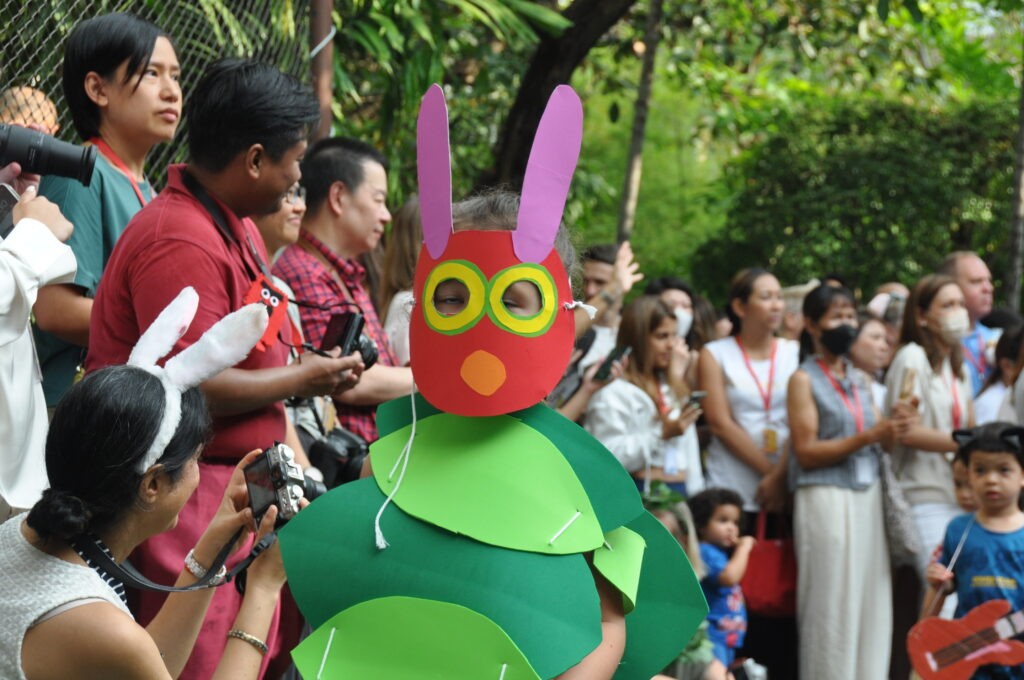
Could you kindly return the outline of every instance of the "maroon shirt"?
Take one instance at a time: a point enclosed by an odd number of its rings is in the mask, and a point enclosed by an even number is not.
[[[267,256],[260,233],[250,219],[240,219],[222,203],[220,207],[237,242],[229,245],[208,213],[182,183],[183,164],[169,167],[167,188],[133,217],[114,249],[96,294],[90,325],[90,339],[86,367],[90,372],[109,365],[124,364],[142,332],[185,286],[194,286],[199,296],[199,310],[185,335],[176,343],[170,357],[196,341],[212,325],[231,312],[239,309],[253,282],[250,272],[261,271],[247,243],[251,242],[265,263]],[[246,413],[213,417],[214,438],[204,454],[210,458],[239,459],[252,449],[266,447],[285,438],[285,416],[283,404],[278,402]],[[285,366],[288,361],[288,347],[280,339],[266,350],[255,349],[236,368],[249,370]],[[279,336],[292,343],[289,324],[284,324]]]

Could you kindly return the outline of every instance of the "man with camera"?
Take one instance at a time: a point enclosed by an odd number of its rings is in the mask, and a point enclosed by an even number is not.
[[[273,286],[260,233],[248,216],[276,211],[300,175],[299,159],[306,149],[306,136],[319,117],[319,107],[313,94],[294,78],[255,60],[225,59],[210,65],[185,105],[189,122],[189,164],[169,167],[167,188],[137,213],[115,246],[97,292],[91,324],[87,371],[125,362],[135,342],[170,300],[188,285],[196,290],[202,303],[190,327],[176,344],[173,354],[192,344],[219,319],[251,302],[264,302],[271,316],[268,331],[244,361],[201,383],[213,417],[214,439],[204,448],[199,487],[181,511],[177,528],[146,541],[132,560],[152,580],[165,583],[175,580],[185,556],[214,512],[237,461],[245,452],[288,441],[300,455],[281,400],[294,396],[338,396],[356,384],[362,368],[360,355],[302,353],[300,361],[288,364],[289,348],[298,344],[285,317],[288,299]],[[199,641],[181,678],[206,678],[218,660],[225,636],[242,600],[234,589],[219,588]],[[142,623],[152,619],[162,598],[143,593],[136,614]],[[282,645],[275,622],[267,642],[273,658]]]
[[[22,174],[19,164],[12,163],[0,169],[0,183],[11,185],[22,197],[11,210],[12,229],[0,239],[0,395],[8,395],[0,400],[0,440],[2,447],[0,462],[0,522],[33,505],[48,485],[44,457],[44,448],[47,429],[47,413],[28,319],[40,286],[72,280],[77,269],[74,255],[65,243],[74,229],[53,203],[36,195],[38,177]]]
[[[376,364],[366,370],[356,388],[334,396],[340,425],[370,443],[378,438],[375,417],[376,405],[413,392],[411,368],[399,366],[365,286],[365,271],[356,259],[377,245],[391,216],[386,206],[387,184],[386,160],[380,152],[364,142],[341,137],[319,141],[307,152],[302,164],[303,184],[306,188],[308,209],[303,219],[298,242],[285,250],[274,266],[274,273],[286,281],[305,304],[300,309],[304,333],[308,341],[317,346],[323,345],[328,330],[355,311],[363,317],[363,332],[376,343],[379,355]]]

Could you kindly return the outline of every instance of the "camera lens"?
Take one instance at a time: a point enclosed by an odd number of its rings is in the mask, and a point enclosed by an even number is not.
[[[305,476],[303,485],[304,497],[311,502],[320,496],[326,493],[327,489],[324,483]]]
[[[74,179],[86,186],[90,184],[96,158],[96,148],[79,146],[63,142],[41,132],[18,126],[0,124],[0,166],[15,162],[20,164],[24,172],[46,175],[57,175]]]
[[[368,370],[377,362],[379,355],[377,345],[373,339],[366,335],[361,335],[358,345],[358,349],[362,358],[364,366],[364,370]]]

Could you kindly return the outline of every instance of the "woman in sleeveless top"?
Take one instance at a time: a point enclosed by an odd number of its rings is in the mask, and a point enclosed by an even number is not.
[[[786,494],[786,466],[782,463],[790,436],[785,407],[787,382],[799,363],[798,342],[776,338],[775,333],[782,321],[783,306],[780,283],[771,273],[757,268],[741,271],[732,281],[727,312],[732,322],[732,335],[708,344],[701,351],[698,370],[700,389],[709,392],[702,404],[712,435],[707,461],[707,486],[730,488],[741,494],[749,523],[750,513],[756,513],[763,501],[773,509],[780,509]]]
[[[891,442],[894,424],[878,415],[866,376],[846,356],[858,334],[853,294],[846,288],[818,286],[803,301],[805,359],[789,381],[787,400],[793,448],[792,465],[796,479],[794,529],[799,568],[797,610],[800,645],[800,678],[831,678],[835,680],[886,677],[889,664],[889,641],[892,627],[891,578],[882,508],[877,445]]]
[[[56,408],[46,446],[46,460],[51,486],[24,519],[17,517],[0,526],[0,621],[0,677],[22,680],[42,680],[73,677],[133,679],[176,678],[190,656],[215,588],[169,594],[161,611],[146,629],[138,625],[127,610],[122,583],[83,558],[85,542],[95,542],[119,563],[141,542],[174,526],[180,510],[198,483],[198,458],[210,434],[210,422],[203,395],[194,387],[181,394],[181,420],[162,453],[151,451],[165,413],[167,398],[161,379],[140,367],[118,366],[99,370],[71,388]],[[269,549],[249,567],[246,596],[234,626],[240,633],[228,640],[213,679],[256,678],[263,658],[263,644],[285,575],[277,547]],[[197,581],[240,528],[254,529],[242,470],[259,453],[254,451],[238,464],[216,514],[183,567],[175,585],[184,586]],[[268,534],[277,516],[272,507],[261,522],[259,534]],[[157,455],[156,462],[142,472],[138,470]]]

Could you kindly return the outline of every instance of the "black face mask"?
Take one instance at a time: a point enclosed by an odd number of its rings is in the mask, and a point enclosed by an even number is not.
[[[858,336],[858,329],[854,326],[846,324],[842,324],[833,328],[823,330],[821,334],[820,340],[822,344],[828,351],[834,355],[839,356],[846,354]]]

